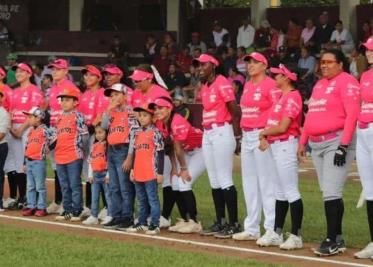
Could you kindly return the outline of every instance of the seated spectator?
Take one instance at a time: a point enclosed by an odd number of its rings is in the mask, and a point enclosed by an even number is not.
[[[329,16],[327,12],[323,12],[319,17],[319,26],[317,26],[314,35],[314,39],[316,50],[317,52],[324,48],[325,46],[330,40],[331,35],[333,31],[333,27],[329,23]]]
[[[192,58],[190,55],[190,51],[188,46],[187,46],[182,49],[182,50],[176,57],[176,63],[179,69],[184,73],[188,73],[192,62]]]
[[[200,39],[200,34],[197,32],[193,32],[191,35],[191,41],[188,45],[191,54],[193,57],[193,53],[196,48],[199,48],[203,54],[204,53],[207,51],[207,47],[205,43]]]
[[[113,62],[111,63],[115,64],[123,69],[126,69],[128,65],[128,49],[126,44],[121,40],[120,36],[115,35],[113,39],[112,43],[110,47],[109,52],[112,56]]]
[[[174,108],[174,112],[180,115],[190,122],[191,123],[192,123],[192,119],[190,111],[187,105],[185,102],[184,96],[177,93],[173,99]]]
[[[238,80],[234,80],[232,84],[234,91],[236,102],[238,105],[240,102],[240,101],[243,91],[243,83],[240,83],[242,82]]]
[[[314,72],[315,66],[317,63],[316,59],[310,54],[310,50],[306,47],[302,47],[301,50],[301,57],[298,62],[298,67],[300,74],[300,78],[305,84],[308,91],[310,91],[312,88],[314,84],[315,80],[315,78],[313,74]]]
[[[243,85],[244,84],[246,79],[244,74],[246,73],[244,72],[239,72],[239,70],[235,67],[234,67],[230,69],[229,72],[228,80],[232,83],[236,80],[240,81]]]
[[[237,68],[239,72],[244,73],[246,72],[246,64],[248,64],[244,61],[245,51],[246,51],[244,47],[243,48],[242,46],[237,48],[237,53],[236,68]]]
[[[171,63],[169,66],[169,70],[167,75],[164,77],[164,81],[167,86],[169,91],[171,95],[175,94],[183,94],[182,89],[183,87],[187,85],[187,81],[184,74],[182,72],[178,71],[175,63]]]
[[[42,73],[44,68],[43,64],[37,63],[33,64],[32,64],[34,80],[35,80],[35,84],[40,88],[41,88],[41,83],[43,78]]]
[[[367,70],[368,66],[368,63],[366,58],[364,55],[364,50],[363,48],[359,49],[357,48],[353,48],[352,52],[351,50],[350,64],[349,68],[350,74],[354,76],[355,78],[359,80],[361,76],[362,73]]]
[[[187,84],[183,89],[183,95],[185,95],[187,99],[188,102],[194,102],[195,98],[195,93],[198,87],[199,88],[201,85],[199,75],[198,76],[197,69],[192,65],[191,64],[187,80]]]
[[[271,41],[270,48],[271,52],[278,52],[280,47],[283,46],[284,46],[285,38],[285,34],[286,30],[284,29],[280,29],[279,31],[276,29],[272,27],[271,27],[270,31]]]
[[[18,56],[14,53],[9,53],[6,58],[7,62],[7,64],[5,67],[7,70],[7,74],[6,81],[7,85],[13,88],[17,85],[17,81],[15,75],[15,70],[13,70],[13,66],[15,66],[18,64],[17,61]]]
[[[267,20],[263,20],[260,25],[260,28],[256,30],[254,41],[256,47],[258,51],[264,51],[270,48],[271,43],[271,39],[270,32],[271,26]]]
[[[226,76],[229,74],[229,70],[232,68],[236,68],[236,60],[237,62],[236,50],[233,48],[234,47],[224,48],[221,55],[222,61],[223,74]]]
[[[168,48],[165,46],[161,46],[160,49],[160,54],[155,56],[154,61],[153,59],[153,64],[157,69],[160,74],[163,78],[167,75],[169,71],[170,61],[168,53]]]
[[[297,65],[297,60],[295,56],[295,54],[292,54],[288,53],[287,48],[284,46],[280,46],[277,54],[272,53],[271,55],[270,53],[269,62],[270,66],[278,66],[279,64],[283,64],[289,67],[290,68],[295,68]]]
[[[174,60],[176,55],[177,55],[178,51],[178,47],[174,39],[174,38],[171,33],[168,33],[164,34],[163,42],[163,46],[167,47],[168,51],[169,58],[172,60]]]
[[[154,35],[150,34],[149,36],[148,34],[146,41],[143,54],[146,62],[150,64],[152,63],[154,59],[159,53],[159,48],[157,44],[156,39]]]
[[[202,54],[202,50],[199,48],[195,48],[193,52],[193,56],[191,57],[196,58],[197,58]]]
[[[289,53],[294,53],[298,54],[299,52],[300,41],[302,30],[296,18],[291,18],[288,23],[288,28],[285,37],[285,44],[287,47]]]
[[[361,43],[365,43],[368,39],[369,37],[373,35],[373,30],[370,26],[369,21],[365,21],[362,26],[362,36]]]
[[[220,22],[216,20],[217,21],[214,21],[212,33],[215,46],[217,47],[224,46],[230,46],[229,35],[229,34],[228,30],[227,30],[221,26]],[[228,36],[228,39],[228,40],[223,40],[224,36]],[[225,37],[226,39],[227,39],[227,37]]]
[[[331,36],[330,41],[332,45],[341,50],[342,50],[343,53],[347,54],[351,52],[354,47],[354,42],[351,34],[347,29],[343,27],[343,24],[341,20],[340,20],[336,22],[335,29],[333,32]]]
[[[252,46],[254,42],[255,32],[255,31],[254,27],[250,24],[250,19],[251,18],[247,17],[242,20],[242,26],[238,28],[237,43],[237,48],[239,47],[243,47],[246,49]]]
[[[312,19],[310,18],[308,19],[307,19],[305,23],[305,27],[302,31],[300,41],[300,46],[303,47],[307,47],[311,49],[311,52],[315,47],[313,37],[315,33],[316,28]]]

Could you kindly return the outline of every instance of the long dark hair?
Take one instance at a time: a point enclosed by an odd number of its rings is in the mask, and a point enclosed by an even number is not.
[[[164,139],[165,151],[166,155],[170,155],[172,150],[173,150],[173,142],[170,134],[165,138]],[[174,117],[175,113],[174,109],[172,109],[170,115],[170,117],[166,125],[166,129],[169,133],[171,131],[171,127],[172,121]],[[166,96],[162,96],[157,99],[162,99],[168,102],[173,105],[172,99]]]

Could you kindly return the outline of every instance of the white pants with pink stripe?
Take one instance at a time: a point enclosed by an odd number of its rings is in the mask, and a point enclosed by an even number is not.
[[[368,128],[364,129],[357,129],[357,138],[356,157],[358,169],[363,189],[363,193],[366,200],[373,201],[373,123]]]

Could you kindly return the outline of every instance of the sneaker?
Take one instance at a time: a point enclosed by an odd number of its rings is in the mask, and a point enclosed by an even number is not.
[[[91,215],[92,216],[90,216],[85,220],[82,222],[82,224],[87,225],[97,225],[99,223],[98,218],[95,217]]]
[[[201,235],[206,236],[210,236],[214,235],[218,233],[224,229],[224,226],[221,224],[217,222],[213,222],[215,223],[207,229],[203,230],[201,233]]]
[[[80,214],[82,214],[82,212],[80,213],[73,213],[73,215],[70,220],[72,222],[77,222],[82,221],[84,217]]]
[[[180,227],[177,232],[180,233],[186,234],[195,233],[200,233],[202,230],[202,226],[200,222],[196,222],[193,220],[189,220],[189,221],[183,224],[184,225]]]
[[[62,206],[57,204],[54,202],[52,202],[47,208],[47,210],[46,210],[48,214],[60,214],[63,212],[60,212],[62,207]]]
[[[278,246],[282,244],[283,242],[283,235],[281,234],[282,235],[277,234],[274,230],[267,230],[263,236],[259,238],[256,242],[256,244],[263,247],[274,246]]]
[[[373,242],[370,242],[365,248],[358,252],[354,254],[354,257],[360,259],[369,259],[373,257]]]
[[[17,200],[13,199],[11,199],[8,204],[7,207],[7,209],[12,210],[17,210],[18,208],[18,204]]]
[[[232,236],[232,237],[234,240],[243,241],[255,241],[260,238],[260,235],[253,235],[244,231],[243,232],[237,233]]]
[[[177,231],[187,223],[186,221],[182,219],[178,219],[178,221],[174,226],[170,226],[168,229],[169,231],[174,232],[179,232]]]
[[[47,214],[46,209],[37,209],[35,213],[35,216],[38,217],[45,217]]]
[[[122,220],[120,224],[116,227],[116,230],[121,231],[125,231],[134,224],[133,221],[132,221],[129,219],[124,219],[126,220]]]
[[[27,204],[26,201],[18,200],[17,209],[19,210],[23,210],[26,206],[27,208]]]
[[[81,219],[83,219],[87,218],[91,215],[91,211],[88,207],[84,207],[82,212],[80,214]]]
[[[102,221],[104,220],[107,215],[107,210],[108,209],[104,208],[99,212],[98,217],[98,219]]]
[[[115,218],[114,217],[111,221],[103,225],[104,228],[107,229],[116,229],[122,221],[119,219]]]
[[[114,218],[110,216],[106,216],[101,222],[101,223],[99,224],[104,225],[112,221],[113,219]]]
[[[344,239],[340,236],[337,236],[336,241],[336,242],[338,246],[338,250],[340,253],[344,253],[346,250],[347,249],[346,246]]]
[[[214,235],[216,238],[223,239],[227,239],[232,238],[233,235],[240,232],[240,226],[237,222],[235,225],[229,225],[227,224],[222,231],[219,232]]]
[[[160,222],[159,220],[160,226],[158,227],[163,228],[167,228],[171,226],[171,219],[166,219],[165,217],[161,216],[160,217]]]
[[[160,233],[160,228],[157,226],[151,224],[148,228],[149,229],[145,231],[145,234],[150,235],[155,235]]]
[[[16,202],[16,200],[12,198],[8,198],[4,200],[3,203],[3,209],[8,209],[10,205],[11,206],[15,204],[14,203]]]
[[[286,241],[279,246],[280,248],[281,249],[286,250],[290,250],[301,249],[303,246],[302,238],[299,236],[293,235],[295,234],[290,234]]]
[[[148,226],[144,225],[141,225],[138,223],[126,229],[126,232],[131,233],[146,232],[148,230]]]
[[[35,214],[36,210],[35,208],[28,208],[24,210],[23,209],[22,214],[24,216],[33,216]]]
[[[339,248],[337,243],[327,238],[320,244],[319,248],[314,250],[314,253],[319,256],[330,256],[335,255],[339,253]]]
[[[5,210],[6,209],[0,208],[0,212],[4,212]]]
[[[70,221],[71,217],[73,217],[73,214],[66,211],[63,211],[60,215],[56,216],[55,219],[57,221]]]

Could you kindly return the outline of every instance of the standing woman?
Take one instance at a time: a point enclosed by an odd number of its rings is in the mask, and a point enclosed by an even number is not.
[[[358,169],[363,188],[363,192],[367,205],[367,213],[371,242],[361,251],[355,254],[356,258],[373,258],[373,176],[373,151],[372,147],[373,141],[373,67],[373,38],[369,38],[366,43],[362,44],[366,47],[366,55],[368,63],[371,65],[371,68],[362,74],[360,83],[361,87],[361,96],[362,102],[361,111],[358,119],[357,138],[356,156]]]
[[[214,57],[207,54],[203,54],[194,60],[194,64],[199,64],[199,73],[203,83],[201,90],[203,110],[203,120],[202,124],[204,129],[202,144],[203,153],[211,187],[216,214],[216,222],[209,228],[204,231],[202,235],[213,235],[218,238],[231,238],[233,234],[237,233],[241,230],[238,221],[237,192],[233,182],[232,176],[233,168],[233,158],[237,145],[235,138],[240,139],[239,119],[234,93],[231,83],[222,75],[217,75],[215,71],[219,63]],[[229,220],[228,224],[225,223],[225,207],[227,207]]]
[[[303,204],[298,186],[298,161],[297,157],[298,139],[300,135],[300,129],[302,117],[302,99],[299,91],[295,89],[295,83],[297,79],[297,75],[287,69],[284,65],[280,64],[278,68],[271,68],[270,71],[275,75],[276,85],[281,91],[281,95],[278,101],[271,107],[265,129],[259,133],[260,149],[264,151],[270,147],[270,152],[274,162],[276,175],[275,180],[275,196],[276,200],[275,211],[275,223],[273,231],[257,240],[257,244],[261,246],[278,246],[282,249],[288,250],[299,249],[303,247],[302,239],[300,235],[303,216]],[[292,228],[288,239],[283,244],[283,228],[289,207],[290,205],[291,220]]]
[[[12,94],[13,90],[7,85],[5,80],[6,78],[6,69],[2,66],[0,66],[0,89],[4,95],[2,99],[2,103],[1,105],[5,110],[9,111],[11,98],[12,98]]]
[[[26,175],[23,168],[24,162],[24,152],[27,139],[29,125],[27,123],[27,118],[23,111],[28,110],[35,106],[41,106],[43,101],[43,97],[39,88],[34,84],[32,79],[33,75],[32,69],[27,63],[20,63],[14,67],[16,78],[19,85],[13,92],[10,108],[11,120],[11,124],[12,124],[8,141],[9,149],[7,158],[4,169],[7,171],[12,171],[9,178],[12,190],[11,193],[17,195],[17,188],[19,193],[17,202],[19,210],[20,208],[21,210],[26,202]]]
[[[260,236],[260,229],[261,215],[263,210],[265,216],[264,225],[266,232],[264,236],[271,236],[273,232],[275,217],[275,182],[274,163],[269,151],[259,151],[259,133],[265,128],[270,109],[275,100],[277,92],[275,81],[265,74],[268,64],[267,60],[261,53],[254,52],[244,58],[247,62],[247,72],[250,77],[250,81],[246,82],[240,104],[242,113],[240,125],[243,133],[242,139],[241,152],[242,182],[247,212],[247,216],[244,221],[244,231],[233,236],[234,240],[257,240]]]
[[[201,147],[202,145],[202,131],[193,127],[186,119],[174,111],[172,101],[170,98],[160,97],[151,105],[155,107],[156,123],[157,127],[164,129],[172,139],[175,156],[178,164],[177,169],[178,177],[172,180],[172,189],[179,192],[185,204],[186,212],[188,216],[187,220],[177,224],[173,227],[173,231],[181,233],[198,233],[202,231],[202,226],[197,220],[197,205],[195,196],[192,190],[192,186],[197,179],[205,170],[205,166]]]
[[[345,243],[342,237],[342,220],[344,211],[343,194],[343,188],[346,181],[348,172],[355,157],[355,151],[356,144],[354,137],[357,119],[360,108],[360,89],[358,81],[351,75],[344,71],[348,66],[345,56],[340,50],[332,49],[325,51],[322,56],[320,62],[322,77],[315,85],[308,106],[309,109],[305,119],[303,130],[298,151],[298,155],[300,158],[304,157],[306,144],[308,143],[312,150],[311,156],[315,166],[321,191],[323,196],[325,213],[327,225],[327,236],[321,243],[319,248],[315,249],[315,254],[323,256],[326,255],[334,255],[345,250]]]

